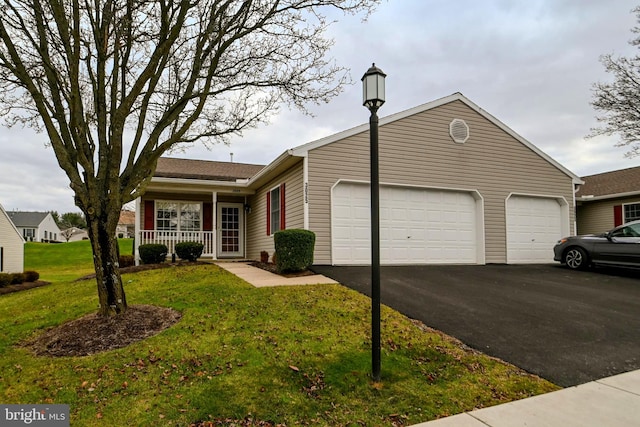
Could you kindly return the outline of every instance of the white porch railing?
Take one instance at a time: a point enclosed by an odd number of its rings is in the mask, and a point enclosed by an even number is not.
[[[204,246],[202,256],[214,256],[216,247],[215,231],[189,232],[191,231],[166,231],[144,230],[140,232],[139,245],[148,244],[163,244],[167,246],[169,255],[175,252],[175,244],[188,241],[202,243]]]

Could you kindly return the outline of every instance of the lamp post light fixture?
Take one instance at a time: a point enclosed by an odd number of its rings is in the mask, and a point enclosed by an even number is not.
[[[371,293],[372,303],[372,377],[374,382],[380,382],[381,373],[380,306],[380,239],[379,198],[379,178],[378,121],[377,110],[385,103],[385,73],[373,64],[362,77],[363,87],[363,103],[370,111],[370,143],[371,207],[371,275],[372,289]]]

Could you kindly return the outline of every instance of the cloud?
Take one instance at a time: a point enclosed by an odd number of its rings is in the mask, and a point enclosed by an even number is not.
[[[527,2],[462,0],[454,2],[442,0],[403,0],[383,2],[365,23],[360,18],[331,13],[338,20],[326,34],[336,40],[331,54],[338,65],[349,68],[354,82],[330,103],[309,107],[315,117],[284,109],[268,125],[245,132],[243,137],[232,137],[230,146],[216,145],[209,150],[199,145],[173,156],[228,161],[232,152],[236,162],[266,164],[288,149],[367,122],[369,113],[361,104],[360,78],[373,61],[387,73],[387,100],[379,115],[386,116],[459,91],[572,171],[581,175],[640,165],[640,159],[624,160],[624,148],[614,148],[615,137],[584,138],[596,124],[595,113],[589,103],[593,82],[610,79],[599,61],[601,54],[632,55],[638,51],[627,43],[634,36],[629,30],[637,24],[629,0],[532,0]],[[0,202],[6,208],[75,211],[67,178],[56,164],[52,149],[44,149],[45,137],[30,131],[0,128]]]

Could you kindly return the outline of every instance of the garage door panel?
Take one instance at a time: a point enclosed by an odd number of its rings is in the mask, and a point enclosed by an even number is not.
[[[475,263],[477,258],[476,235],[476,201],[469,193],[440,190],[383,186],[380,190],[380,219],[381,263],[386,264],[429,263]],[[332,219],[333,259],[334,264],[370,264],[370,210],[368,185],[349,183],[341,183],[333,189],[333,207]],[[367,240],[367,251],[348,249],[349,244],[358,244],[360,239]],[[347,229],[355,227],[360,229],[357,234]],[[344,216],[349,211],[351,218]]]
[[[557,240],[562,237],[562,209],[557,199],[525,196],[511,196],[507,202],[507,263],[548,263],[553,262],[553,254],[552,249]]]

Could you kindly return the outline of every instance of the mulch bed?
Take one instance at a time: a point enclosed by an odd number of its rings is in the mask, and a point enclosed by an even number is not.
[[[123,347],[155,335],[178,322],[183,315],[174,309],[147,305],[134,305],[128,307],[127,311],[123,314],[107,317],[101,316],[97,313],[93,313],[50,329],[38,336],[23,343],[22,346],[29,349],[37,356],[62,357],[85,356]]]
[[[86,356],[110,350],[121,348],[154,335],[170,327],[179,321],[183,315],[179,312],[170,308],[147,305],[132,305],[123,314],[107,317],[94,313],[49,329],[36,337],[20,344],[38,356],[63,357]],[[164,268],[173,268],[190,265],[209,264],[205,262],[180,262],[166,263],[125,267],[120,269],[120,273],[127,273]],[[12,286],[0,289],[1,293],[15,292],[21,290],[48,284],[47,282],[35,282]],[[255,262],[253,266],[278,274],[274,264]],[[286,277],[298,277],[316,274],[309,270],[280,275]],[[251,424],[246,424],[246,420],[237,420],[237,425],[253,425],[270,426],[270,423],[257,424],[253,419]],[[95,278],[95,274],[91,274],[76,280],[86,280]],[[210,421],[203,424],[194,425],[212,425]]]
[[[277,269],[276,264],[270,263],[254,262],[249,265],[271,272],[287,278],[308,276],[316,274],[314,272],[307,269],[297,272],[282,273],[278,273]]]
[[[2,295],[20,291],[39,287],[44,286],[50,284],[50,282],[42,281],[38,281],[34,282],[25,282],[21,284],[10,285],[5,287],[0,287],[0,295]]]

